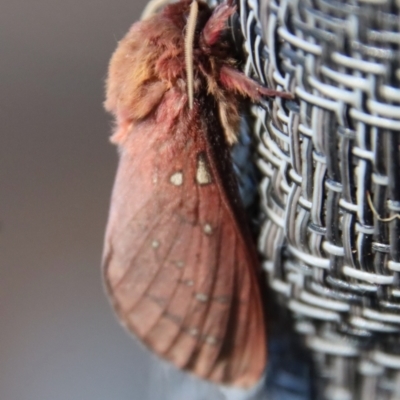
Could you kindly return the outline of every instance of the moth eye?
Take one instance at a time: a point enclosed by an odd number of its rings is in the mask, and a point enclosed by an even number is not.
[[[211,183],[212,181],[212,177],[210,171],[209,164],[205,152],[200,152],[202,153],[199,153],[197,158],[196,179],[197,183],[201,185],[207,185]]]
[[[183,174],[181,171],[177,171],[179,172],[176,172],[170,176],[170,183],[176,186],[181,186],[183,182]]]

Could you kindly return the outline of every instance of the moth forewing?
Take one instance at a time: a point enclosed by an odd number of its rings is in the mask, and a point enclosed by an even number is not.
[[[212,10],[205,3],[183,0],[167,6],[159,13],[135,24],[119,44],[110,62],[107,90],[106,108],[114,114],[117,122],[113,140],[120,148],[120,160],[113,192],[105,239],[104,276],[108,293],[119,317],[126,327],[152,351],[181,368],[218,383],[247,387],[255,384],[265,370],[266,358],[265,325],[257,276],[258,259],[246,225],[230,160],[229,143],[234,142],[238,124],[239,106],[244,98],[258,100],[264,89],[237,70],[225,28],[227,19],[236,9],[226,2]],[[288,95],[274,90],[273,95]]]

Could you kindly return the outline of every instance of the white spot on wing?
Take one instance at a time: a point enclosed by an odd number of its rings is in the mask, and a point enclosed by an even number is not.
[[[153,240],[151,244],[151,245],[153,249],[157,249],[159,247],[160,243],[158,240]]]
[[[201,302],[207,302],[209,298],[206,294],[201,293],[197,293],[195,296],[196,299]]]
[[[208,336],[205,338],[205,342],[210,345],[216,345],[217,343],[217,339],[213,336]]]
[[[211,225],[207,223],[206,223],[203,228],[204,233],[207,235],[211,235],[213,233],[213,229]]]
[[[171,183],[176,186],[181,186],[183,182],[183,173],[181,171],[174,173],[170,178],[170,183]]]
[[[179,268],[183,268],[184,266],[184,262],[182,261],[176,261],[176,267]]]
[[[189,334],[192,336],[198,336],[199,332],[197,328],[190,328],[189,330]]]
[[[201,185],[206,185],[211,183],[212,179],[210,171],[209,172],[209,167],[205,153],[200,153],[198,156],[197,162],[196,179],[197,183]]]

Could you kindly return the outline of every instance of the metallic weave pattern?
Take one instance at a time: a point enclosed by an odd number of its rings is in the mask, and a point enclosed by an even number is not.
[[[254,75],[266,85],[295,93],[296,101],[275,100],[253,109],[257,119],[255,130],[258,142],[258,166],[263,175],[260,187],[264,220],[258,246],[266,258],[264,265],[270,286],[283,305],[293,312],[295,330],[302,335],[315,360],[320,378],[320,399],[400,399],[400,150],[400,2],[396,0],[367,0],[361,1],[301,0],[271,1],[240,0],[240,22],[248,55],[246,73]]]

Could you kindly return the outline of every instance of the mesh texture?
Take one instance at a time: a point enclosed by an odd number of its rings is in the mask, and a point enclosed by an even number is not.
[[[252,108],[256,119],[254,130],[257,143],[257,164],[263,176],[259,186],[262,202],[263,223],[258,247],[265,257],[264,267],[274,295],[293,315],[293,326],[313,354],[319,378],[320,399],[400,399],[400,289],[399,282],[400,260],[400,26],[399,1],[381,0],[351,1],[239,1],[240,23],[248,56],[244,71],[270,87],[278,87],[296,94],[296,101],[273,100]]]

